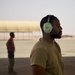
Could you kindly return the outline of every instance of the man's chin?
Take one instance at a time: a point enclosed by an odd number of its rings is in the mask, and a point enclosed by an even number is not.
[[[56,35],[52,35],[50,36],[54,39],[60,39],[61,37],[61,35],[58,35],[54,34]]]
[[[56,39],[60,39],[62,37],[60,36],[61,37],[56,37]]]

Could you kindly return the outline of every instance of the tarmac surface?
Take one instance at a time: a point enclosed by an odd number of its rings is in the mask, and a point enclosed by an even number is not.
[[[15,57],[15,62],[14,69],[17,73],[17,75],[32,75],[31,67],[30,66],[30,62],[29,58],[30,52],[33,46],[36,42],[38,40],[34,41],[36,40],[28,40],[22,41],[24,40],[20,41],[15,41],[16,48]],[[73,40],[69,40],[65,41],[67,40],[62,40],[62,43],[61,41],[57,41],[60,43],[62,49],[62,53],[64,65],[64,75],[75,75],[75,39]],[[8,62],[7,53],[5,45],[6,41],[0,41],[0,75],[9,75],[8,72]]]
[[[29,58],[15,58],[15,62],[14,69],[17,73],[17,75],[32,75],[32,73],[30,65]],[[64,75],[75,75],[75,57],[63,57],[64,65]],[[0,75],[9,75],[8,72],[8,59],[6,58],[0,58]],[[12,75],[13,75],[13,74],[12,73]]]

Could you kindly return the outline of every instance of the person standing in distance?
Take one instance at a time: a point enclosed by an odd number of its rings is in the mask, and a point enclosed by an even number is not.
[[[60,26],[60,22],[58,18],[56,16],[52,15],[48,15],[44,17],[43,17],[40,23],[40,26],[42,31],[43,37],[39,39],[39,40],[34,46],[31,52],[30,57],[30,62],[32,70],[32,74],[35,75],[63,75],[64,73],[63,74],[64,70],[64,67],[62,57],[61,50],[59,44],[54,40],[56,39],[60,39],[62,34],[62,27]]]
[[[13,70],[14,66],[14,57],[15,47],[13,38],[15,38],[15,36],[14,32],[10,32],[10,37],[7,42],[6,45],[8,54],[9,64],[8,69],[8,73],[13,74],[18,74]]]

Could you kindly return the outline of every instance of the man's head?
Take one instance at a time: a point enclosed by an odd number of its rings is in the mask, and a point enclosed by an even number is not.
[[[10,37],[14,38],[15,36],[14,32],[10,32]]]
[[[55,38],[61,38],[62,30],[61,26],[60,25],[59,19],[53,15],[48,15],[43,18],[42,19],[40,23],[40,26],[43,34],[46,35],[44,34],[48,35],[47,34],[52,38],[54,39]]]

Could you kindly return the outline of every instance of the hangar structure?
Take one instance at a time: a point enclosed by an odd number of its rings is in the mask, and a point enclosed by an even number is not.
[[[33,22],[31,21],[0,21],[0,32],[31,32],[40,31],[39,23],[34,21]]]
[[[26,38],[31,37],[33,36],[33,32],[40,32],[40,26],[38,22],[34,21],[0,21],[0,39],[4,39],[2,38],[7,39],[9,35],[9,32],[15,32],[16,33],[16,37],[17,39],[21,38],[22,39],[28,37]],[[36,35],[37,35],[37,34],[36,33]]]

